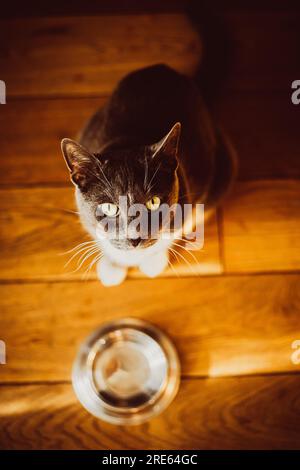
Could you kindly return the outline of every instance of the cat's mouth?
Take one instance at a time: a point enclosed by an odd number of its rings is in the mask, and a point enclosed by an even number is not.
[[[132,251],[141,250],[149,247],[154,245],[157,241],[157,239],[146,239],[136,238],[134,239],[114,240],[110,240],[110,242],[113,246],[113,247],[118,249],[121,250]]]

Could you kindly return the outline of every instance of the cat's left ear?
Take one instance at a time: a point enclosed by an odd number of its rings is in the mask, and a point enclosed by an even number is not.
[[[96,164],[97,164],[95,156],[91,154],[88,150],[76,142],[70,139],[66,138],[62,140],[61,145],[62,152],[68,168],[70,172],[71,181],[83,191],[88,188],[89,184],[96,179],[95,170]]]
[[[166,136],[165,136],[157,143],[152,146],[153,151],[152,159],[158,158],[158,156],[164,156],[168,160],[170,164],[176,168],[178,164],[177,157],[178,148],[181,130],[181,125],[178,121],[171,129]]]

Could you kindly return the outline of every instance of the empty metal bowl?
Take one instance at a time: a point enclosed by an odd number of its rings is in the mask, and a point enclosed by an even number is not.
[[[135,318],[125,318],[105,324],[92,334],[81,347],[74,364],[72,378],[74,390],[81,404],[92,414],[108,422],[116,424],[138,424],[147,420],[163,411],[170,403],[177,393],[180,379],[180,366],[176,350],[167,336],[151,324]]]

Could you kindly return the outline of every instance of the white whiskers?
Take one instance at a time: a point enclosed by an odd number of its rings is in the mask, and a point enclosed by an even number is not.
[[[103,253],[99,253],[98,255],[94,257],[83,274],[82,279],[83,279],[87,280],[91,270],[94,265],[104,256]]]
[[[190,254],[193,259],[196,263],[197,265],[198,261],[197,258],[195,256],[192,252],[185,247],[179,244],[180,243],[173,242],[173,246],[174,245],[180,248],[181,248],[187,252],[189,254]]]
[[[88,273],[96,261],[94,260],[99,256],[99,260],[102,254],[100,247],[97,241],[92,240],[85,242],[79,244],[70,250],[65,253],[73,253],[69,260],[66,263],[64,267],[66,268],[76,257],[78,257],[76,265],[76,269],[70,272],[69,274],[73,274],[79,271],[87,260],[92,257],[93,257],[85,273],[88,271]]]
[[[192,265],[179,251],[174,248],[170,247],[169,249],[176,257],[176,254],[188,265],[190,269],[195,275],[197,274]]]

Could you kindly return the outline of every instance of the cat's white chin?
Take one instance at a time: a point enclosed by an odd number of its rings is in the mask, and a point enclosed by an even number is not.
[[[148,262],[151,263],[154,257],[158,254],[166,252],[170,246],[172,241],[171,240],[163,239],[158,240],[155,244],[145,248],[138,248],[127,250],[122,250],[114,247],[108,239],[103,239],[98,241],[102,251],[105,256],[114,264],[125,267],[138,267]]]

